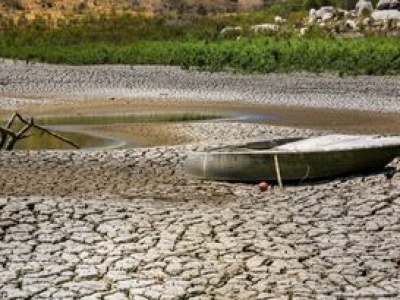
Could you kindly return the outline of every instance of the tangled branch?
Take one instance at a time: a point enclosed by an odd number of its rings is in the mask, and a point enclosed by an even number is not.
[[[53,137],[66,143],[79,150],[79,146],[70,140],[41,126],[34,123],[34,118],[25,119],[17,112],[15,112],[8,121],[5,126],[0,126],[0,150],[12,150],[17,142],[28,137],[29,137],[29,131],[34,128],[48,134]],[[12,126],[17,119],[24,125],[19,131],[13,131]]]

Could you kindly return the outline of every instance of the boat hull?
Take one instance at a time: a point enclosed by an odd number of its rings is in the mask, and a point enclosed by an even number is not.
[[[281,179],[285,181],[294,181],[342,176],[354,173],[361,173],[375,171],[381,169],[399,155],[400,151],[400,145],[394,145],[382,148],[378,147],[374,148],[367,148],[338,151],[304,152],[286,152],[281,153],[268,150],[254,152],[210,152],[194,153],[188,157],[185,167],[187,173],[205,179],[231,181],[251,182],[264,180],[273,181],[278,181],[277,166],[280,172]]]

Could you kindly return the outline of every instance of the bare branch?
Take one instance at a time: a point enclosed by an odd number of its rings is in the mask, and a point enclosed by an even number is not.
[[[34,124],[34,121],[32,117],[31,119],[32,125],[33,127],[42,131],[52,136],[69,144],[74,147],[74,148],[79,149],[79,146],[68,139],[49,130],[41,126]],[[16,113],[16,117],[22,122],[26,124],[27,124],[31,123],[29,122],[22,117],[19,113]]]
[[[7,133],[5,131],[4,132],[0,126],[0,148],[1,150],[6,142],[7,138]]]
[[[8,135],[12,135],[10,136],[14,137],[16,136],[16,133],[10,129],[0,126],[0,130],[3,134],[4,133]]]
[[[10,119],[8,121],[5,127],[1,126],[0,125],[1,138],[0,145],[0,149],[4,149],[2,148],[8,149],[10,144],[15,144],[14,140],[17,139],[17,135],[11,128],[12,125],[17,115],[17,113],[14,113]],[[7,144],[7,139],[9,135],[10,137],[10,138]]]
[[[17,115],[17,112],[15,112],[8,121],[6,125],[6,128],[10,129]]]
[[[16,135],[16,136],[11,138],[8,143],[5,147],[5,150],[11,150],[13,149],[16,142],[21,139],[21,138],[32,126],[31,122],[30,124],[26,124]]]
[[[22,122],[24,123],[28,123],[27,122],[18,112],[15,112],[13,116],[14,119],[17,118]]]
[[[77,149],[81,148],[78,145],[66,138],[51,131],[43,127],[37,125],[33,125],[33,127],[34,127],[41,130],[46,133],[64,142],[69,144],[75,148]]]
[[[24,139],[27,137],[27,133],[31,128],[35,128],[39,130],[43,133],[46,133],[68,144],[77,149],[79,149],[78,145],[66,138],[43,127],[35,124],[33,117],[28,120],[24,118],[16,111],[12,116],[7,123],[5,127],[0,125],[0,138],[1,136],[0,145],[0,149],[11,150],[14,148],[15,144],[18,140]],[[25,126],[17,133],[11,129],[11,125],[12,126],[16,118],[20,120]],[[8,141],[7,140],[8,137],[10,137]]]

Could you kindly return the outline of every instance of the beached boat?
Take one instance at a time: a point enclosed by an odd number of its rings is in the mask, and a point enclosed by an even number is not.
[[[273,181],[297,181],[341,176],[350,174],[370,172],[381,169],[400,154],[400,136],[346,135],[328,135],[303,139],[290,139],[254,142],[245,144],[213,149],[206,151],[189,153],[185,168],[187,173],[201,178],[215,180],[252,182],[264,180]]]

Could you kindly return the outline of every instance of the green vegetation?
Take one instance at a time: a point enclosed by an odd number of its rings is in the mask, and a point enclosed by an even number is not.
[[[54,63],[79,64],[151,64],[176,65],[181,67],[215,71],[225,70],[258,73],[302,71],[320,72],[327,71],[343,74],[369,74],[373,75],[392,74],[400,74],[400,38],[370,35],[360,39],[346,39],[330,36],[319,30],[310,31],[309,35],[299,38],[296,33],[287,30],[279,33],[266,35],[255,35],[248,30],[249,25],[271,21],[276,10],[272,9],[252,14],[242,14],[226,17],[195,17],[184,19],[169,19],[165,17],[148,18],[141,16],[134,16],[90,17],[66,21],[58,21],[56,25],[45,19],[37,19],[32,22],[23,19],[13,22],[2,18],[0,37],[0,57]],[[232,38],[222,38],[219,34],[222,28],[230,25],[241,25],[245,30],[240,39]],[[293,18],[304,17],[305,13],[295,12],[284,17]]]

